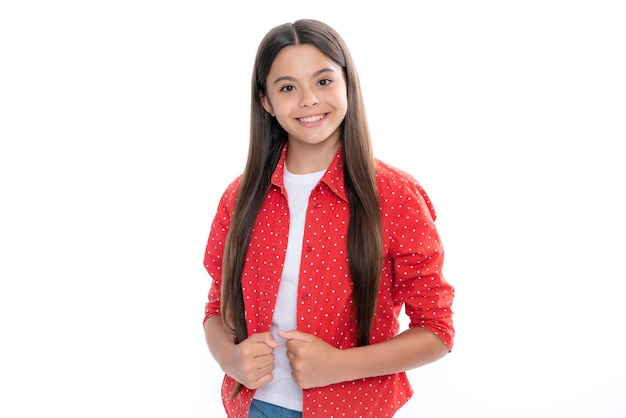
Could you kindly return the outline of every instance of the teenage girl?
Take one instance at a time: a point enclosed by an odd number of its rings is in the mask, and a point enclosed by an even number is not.
[[[392,416],[413,395],[405,371],[436,361],[452,349],[454,332],[451,307],[455,289],[442,277],[443,248],[434,223],[436,214],[426,193],[412,176],[374,158],[356,69],[345,43],[336,31],[320,21],[301,20],[273,28],[262,40],[256,56],[252,81],[250,145],[244,173],[231,183],[222,196],[209,235],[204,262],[212,280],[203,324],[210,352],[225,373],[222,390],[223,403],[228,417],[385,417]],[[410,321],[409,329],[400,332],[398,318],[403,307]]]

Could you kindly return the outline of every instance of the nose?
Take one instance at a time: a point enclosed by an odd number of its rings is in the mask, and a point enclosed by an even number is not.
[[[300,100],[300,107],[306,107],[304,108],[312,107],[318,104],[319,100],[313,90],[309,88],[304,88],[301,95]]]

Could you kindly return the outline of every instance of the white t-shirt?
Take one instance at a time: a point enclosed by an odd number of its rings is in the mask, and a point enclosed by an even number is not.
[[[277,335],[278,331],[288,331],[296,329],[296,311],[301,253],[305,222],[309,198],[312,190],[317,184],[326,170],[309,174],[298,175],[290,173],[285,166],[284,173],[284,183],[287,191],[290,216],[290,223],[288,241],[284,266],[270,330],[279,345],[274,351],[275,359],[275,368],[272,382],[256,390],[254,398],[293,410],[302,411],[302,390],[293,380],[286,352],[285,341]]]

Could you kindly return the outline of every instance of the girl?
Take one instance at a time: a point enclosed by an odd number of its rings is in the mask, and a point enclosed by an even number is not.
[[[212,280],[205,311],[204,328],[210,351],[225,373],[221,394],[228,417],[391,417],[413,395],[405,371],[438,360],[451,350],[454,332],[451,307],[455,290],[442,276],[443,249],[434,224],[435,213],[426,193],[411,176],[374,158],[357,73],[345,42],[333,29],[317,20],[300,20],[273,28],[262,41],[257,51],[252,82],[251,132],[248,158],[243,174],[233,181],[222,196],[210,232],[204,262]],[[409,329],[399,334],[399,315],[403,305],[410,320]]]

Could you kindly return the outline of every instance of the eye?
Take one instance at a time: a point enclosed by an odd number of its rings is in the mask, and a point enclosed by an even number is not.
[[[286,85],[280,88],[281,93],[282,92],[290,92],[294,90],[294,86],[290,85]]]
[[[331,84],[332,82],[332,80],[328,79],[323,79],[319,81],[318,84],[322,86],[327,86]]]

